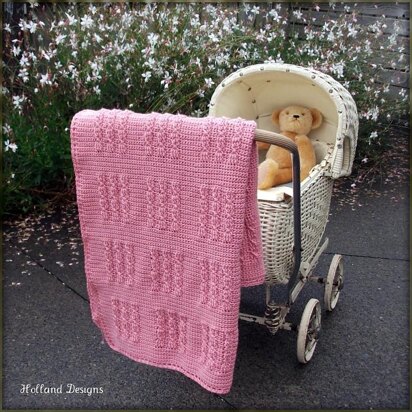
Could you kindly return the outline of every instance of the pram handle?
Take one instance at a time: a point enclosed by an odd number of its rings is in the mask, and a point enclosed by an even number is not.
[[[276,145],[286,149],[293,153],[298,150],[296,144],[289,138],[281,134],[261,129],[255,129],[255,140],[262,142]]]
[[[300,162],[298,149],[296,144],[290,139],[280,134],[260,129],[255,129],[255,140],[258,141],[275,145],[283,148],[291,152],[292,156],[293,197],[294,219],[294,269],[288,283],[288,305],[292,305],[292,291],[296,283],[299,272],[301,261],[301,202],[300,179]]]

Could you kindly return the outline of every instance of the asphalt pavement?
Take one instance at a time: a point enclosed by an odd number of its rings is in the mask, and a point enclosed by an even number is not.
[[[279,331],[274,337],[261,325],[239,322],[240,333],[233,385],[229,394],[221,396],[210,393],[180,373],[137,363],[109,348],[91,319],[86,288],[81,239],[75,205],[67,206],[4,224],[3,306],[3,409],[321,409],[410,409],[409,361],[410,357],[409,334],[410,326],[409,309],[409,185],[385,186],[372,193],[338,192],[334,195],[326,235],[331,241],[315,272],[325,276],[334,253],[342,254],[344,259],[345,285],[336,309],[331,313],[322,312],[322,333],[312,361],[306,365],[299,364],[296,357],[296,332]],[[242,290],[241,310],[261,314],[264,309],[264,292],[261,286]],[[312,296],[323,301],[323,286],[310,283],[304,290],[292,309],[290,320],[298,323],[306,301]]]

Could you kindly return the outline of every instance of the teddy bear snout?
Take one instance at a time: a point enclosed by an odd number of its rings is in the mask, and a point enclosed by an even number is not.
[[[300,116],[296,114],[292,116],[294,117],[292,118],[299,119],[300,117]]]

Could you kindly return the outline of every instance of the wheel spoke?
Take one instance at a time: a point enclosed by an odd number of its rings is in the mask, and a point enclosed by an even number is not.
[[[309,362],[312,357],[319,338],[321,319],[321,313],[319,301],[316,299],[311,299],[307,304],[303,313],[298,334],[298,359],[303,363]]]
[[[335,307],[338,301],[341,291],[343,287],[343,263],[341,255],[334,255],[329,270],[325,284],[324,302],[327,310],[332,311]]]

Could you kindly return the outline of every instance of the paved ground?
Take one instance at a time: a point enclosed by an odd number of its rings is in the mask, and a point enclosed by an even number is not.
[[[305,366],[298,364],[296,357],[296,334],[281,331],[273,337],[262,326],[240,323],[240,338],[232,391],[224,397],[209,393],[181,374],[136,363],[110,349],[102,340],[100,333],[91,320],[88,306],[82,252],[76,210],[69,208],[4,226],[4,327],[3,408],[74,409],[235,409],[409,409],[409,191],[407,187],[383,187],[381,197],[362,195],[353,200],[350,193],[335,195],[327,229],[330,245],[319,265],[319,273],[324,274],[334,253],[344,254],[346,282],[338,307],[330,314],[323,312],[322,335],[312,362]],[[70,383],[78,388],[102,388],[102,393],[27,394],[20,392],[26,384],[60,387],[65,391]],[[242,308],[258,314],[263,309],[263,289],[256,287],[243,290]],[[320,286],[310,285],[293,308],[290,319],[298,321],[306,301],[312,296],[322,299],[323,291]]]

